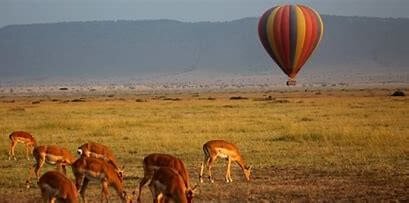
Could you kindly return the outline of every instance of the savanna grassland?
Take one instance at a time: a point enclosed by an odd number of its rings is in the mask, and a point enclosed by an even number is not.
[[[194,200],[198,202],[260,202],[283,201],[390,200],[409,200],[409,97],[389,97],[392,90],[382,89],[351,90],[292,91],[258,91],[207,93],[156,93],[88,96],[81,95],[9,96],[5,95],[0,98],[0,202],[39,201],[41,191],[35,186],[25,190],[25,181],[28,175],[28,167],[34,163],[24,159],[24,149],[20,144],[17,148],[18,161],[8,161],[7,156],[9,140],[8,135],[15,130],[24,130],[32,133],[40,144],[55,144],[66,147],[75,153],[77,147],[88,141],[100,142],[111,147],[121,164],[125,165],[125,182],[128,193],[135,189],[143,174],[141,161],[145,155],[154,152],[172,153],[184,160],[190,173],[192,185],[198,183],[198,175],[203,157],[202,144],[211,139],[225,139],[237,144],[248,164],[253,165],[252,181],[246,182],[237,164],[232,166],[233,183],[224,183],[225,161],[219,159],[213,169],[215,180],[213,185],[207,181],[200,185]],[[88,198],[99,202],[100,184],[95,182],[89,186]],[[144,202],[151,202],[150,190],[146,186],[142,197]],[[120,201],[112,189],[110,199]],[[47,165],[41,172],[54,168]]]

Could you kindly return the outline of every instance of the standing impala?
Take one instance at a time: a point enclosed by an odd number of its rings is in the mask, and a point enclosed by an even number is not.
[[[143,161],[144,176],[139,185],[139,190],[138,194],[137,201],[140,202],[140,200],[142,189],[152,177],[154,173],[154,170],[159,168],[160,167],[168,167],[174,169],[181,177],[183,181],[186,188],[190,188],[189,183],[189,175],[183,162],[183,161],[171,155],[167,154],[156,153],[152,153],[145,157]],[[134,192],[135,194],[136,192],[136,188]]]
[[[47,163],[51,165],[57,165],[58,169],[63,171],[65,175],[66,173],[66,168],[64,168],[68,165],[71,165],[75,160],[75,158],[67,149],[53,145],[42,145],[44,146],[39,146],[35,147],[33,151],[33,155],[36,161],[36,163],[30,168],[30,172],[28,180],[26,181],[27,185],[27,187],[30,187],[30,180],[33,174],[34,173],[38,179],[40,175],[40,170],[44,164],[45,163]]]
[[[191,203],[193,196],[193,192],[196,186],[192,189],[185,186],[184,180],[177,171],[171,168],[167,167],[160,167],[155,169],[149,185],[151,192],[153,197],[154,203],[159,202],[170,202],[170,201],[178,203]]]
[[[9,161],[13,157],[14,160],[16,160],[15,153],[15,148],[17,144],[17,143],[21,143],[25,145],[26,153],[26,157],[29,161],[29,152],[31,153],[33,152],[33,148],[36,147],[36,141],[32,135],[26,132],[22,131],[13,131],[9,136],[10,141],[9,156]]]
[[[51,203],[57,200],[61,200],[61,202],[74,203],[78,203],[78,193],[76,188],[72,181],[60,172],[56,171],[49,171],[42,175],[37,183],[41,191],[43,202],[47,202]]]
[[[103,159],[112,164],[118,171],[122,173],[117,164],[116,158],[115,157],[112,151],[106,146],[98,143],[92,142],[88,142],[78,147],[77,152],[80,156],[91,157],[93,157]]]
[[[102,187],[101,202],[108,201],[109,190],[109,186],[113,187],[123,202],[131,202],[131,199],[124,190],[123,181],[122,177],[120,175],[116,170],[113,165],[108,162],[104,160],[92,157],[81,157],[72,164],[72,168],[76,181],[76,186],[80,191],[81,198],[86,202],[85,195],[86,190],[88,184],[90,180],[100,180]]]
[[[204,155],[204,159],[202,164],[199,178],[201,183],[203,183],[203,171],[206,164],[208,168],[209,179],[212,183],[214,182],[211,171],[212,166],[217,157],[224,158],[228,161],[226,174],[225,177],[226,182],[232,182],[230,171],[232,161],[236,162],[241,168],[244,174],[247,181],[250,181],[251,166],[246,166],[245,162],[240,153],[237,147],[233,144],[223,140],[213,140],[206,142],[203,146]]]

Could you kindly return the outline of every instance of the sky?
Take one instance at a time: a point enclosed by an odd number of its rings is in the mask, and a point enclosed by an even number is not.
[[[78,21],[111,20],[134,20],[157,19],[169,19],[178,20],[186,22],[209,21],[228,21],[248,17],[259,17],[264,11],[273,6],[283,4],[303,4],[308,5],[316,9],[319,13],[324,14],[350,16],[391,17],[395,18],[400,17],[409,18],[409,0],[297,0],[214,0],[0,0],[0,27],[13,24],[24,24],[57,22]]]

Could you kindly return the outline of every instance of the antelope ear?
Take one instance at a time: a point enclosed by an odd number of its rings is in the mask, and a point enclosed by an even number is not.
[[[123,180],[124,176],[124,172],[122,170],[117,172],[119,177],[121,177],[119,178]]]

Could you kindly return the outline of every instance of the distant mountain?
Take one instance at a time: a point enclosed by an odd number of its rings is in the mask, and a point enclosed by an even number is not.
[[[0,77],[49,76],[79,76],[88,75],[101,77],[116,76],[139,75],[157,73],[173,74],[195,70],[214,72],[233,73],[253,73],[271,71],[273,63],[267,55],[258,40],[257,26],[258,18],[247,18],[228,22],[206,22],[190,23],[168,20],[118,21],[72,22],[7,26],[0,29]],[[324,16],[325,32],[322,42],[303,71],[308,73],[333,72],[367,72],[371,73],[393,71],[409,71],[409,19]]]

